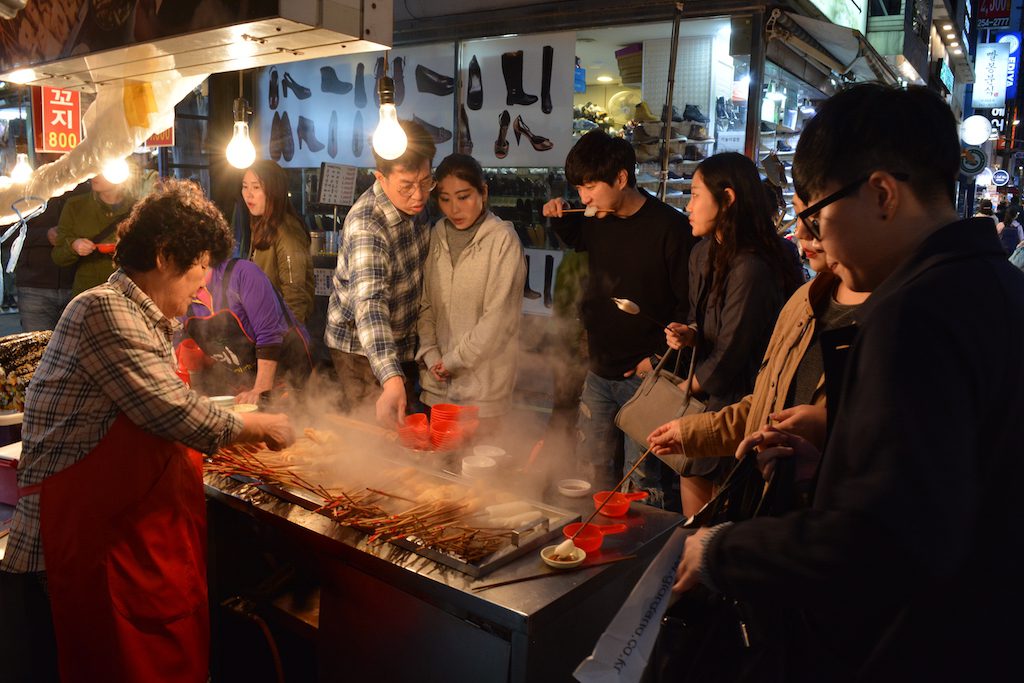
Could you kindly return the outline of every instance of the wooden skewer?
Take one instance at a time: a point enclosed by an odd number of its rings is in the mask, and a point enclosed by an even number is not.
[[[586,212],[589,208],[570,208],[566,209],[562,209],[562,213],[579,212]],[[600,209],[592,209],[596,213],[612,213],[612,210]]]
[[[587,564],[583,564],[565,569],[561,569],[520,577],[513,579],[472,587],[472,591],[476,592],[496,587],[514,584],[555,575],[582,570],[636,558],[635,554],[603,560]]]
[[[594,511],[569,539],[570,541],[574,541],[575,537],[588,525],[619,489],[652,451],[654,446],[652,445],[644,452],[633,466],[604,499],[598,507]]]

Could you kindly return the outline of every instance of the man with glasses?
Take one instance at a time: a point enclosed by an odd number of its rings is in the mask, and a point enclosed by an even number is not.
[[[354,410],[371,397],[378,385],[383,389],[376,402],[376,420],[389,427],[403,422],[407,406],[414,398],[416,327],[424,260],[429,246],[429,223],[418,220],[435,185],[431,172],[435,146],[430,134],[414,121],[400,121],[409,141],[405,154],[391,161],[376,155],[375,184],[358,199],[346,216],[329,305],[325,337],[338,377],[345,409]]]
[[[795,185],[808,208],[798,214],[855,290],[873,292],[855,314],[855,324],[822,335],[830,429],[810,509],[777,518],[763,518],[702,530],[687,539],[675,588],[684,592],[700,582],[754,608],[797,608],[803,615],[793,623],[785,679],[797,681],[1001,680],[1016,668],[1021,630],[1016,621],[1024,607],[1022,517],[1018,490],[1023,468],[1018,417],[1024,413],[1024,371],[1005,371],[1004,350],[1024,348],[1024,276],[1008,263],[988,218],[960,220],[953,205],[960,155],[956,119],[941,97],[923,88],[895,89],[868,83],[850,88],[827,101],[804,129],[793,164]],[[737,453],[757,452],[759,460],[790,456],[812,463],[818,453],[798,436],[768,428],[745,439]]]

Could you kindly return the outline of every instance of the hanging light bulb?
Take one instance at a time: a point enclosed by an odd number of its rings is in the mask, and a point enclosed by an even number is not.
[[[20,184],[24,184],[29,180],[34,170],[28,160],[28,155],[25,153],[18,153],[16,157],[16,163],[11,172],[10,178],[13,183]]]
[[[405,152],[408,142],[405,132],[399,124],[396,108],[394,102],[395,88],[393,80],[387,76],[387,56],[384,58],[384,72],[378,83],[378,94],[380,103],[379,116],[379,122],[372,136],[372,145],[375,152],[382,158],[390,160],[398,158]]]
[[[236,121],[234,124],[234,130],[232,138],[226,149],[226,156],[229,163],[233,166],[240,169],[248,168],[255,161],[256,153],[254,146],[249,136],[249,131],[248,124],[244,121]]]
[[[0,191],[5,190],[11,187],[12,183],[11,178],[5,175],[0,175]]]
[[[233,166],[240,169],[248,168],[255,161],[256,155],[255,148],[249,136],[249,129],[246,116],[251,113],[247,102],[243,97],[242,71],[239,71],[239,96],[234,102],[233,106],[234,124],[232,137],[225,150],[227,161]]]
[[[128,178],[130,174],[130,168],[126,160],[122,158],[114,158],[104,164],[101,174],[106,180],[115,185],[119,185],[125,182]]]

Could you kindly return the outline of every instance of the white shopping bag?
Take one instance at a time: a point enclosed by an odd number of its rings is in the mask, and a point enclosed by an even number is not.
[[[640,680],[646,667],[660,628],[660,623],[671,598],[671,590],[685,540],[695,530],[677,528],[642,576],[596,645],[593,653],[578,666],[573,676],[582,683],[634,683]]]

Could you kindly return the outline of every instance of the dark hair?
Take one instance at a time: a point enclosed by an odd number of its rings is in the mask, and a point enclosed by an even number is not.
[[[446,156],[434,171],[434,180],[439,183],[448,176],[453,176],[470,184],[482,194],[486,191],[486,180],[481,166],[478,161],[471,156],[457,153]],[[438,191],[435,187],[435,196]]]
[[[156,267],[156,258],[159,254],[182,273],[196,263],[204,252],[209,252],[211,264],[219,263],[230,255],[233,245],[232,233],[220,211],[204,194],[201,188],[191,181],[168,179],[162,181],[148,194],[135,204],[131,212],[117,227],[118,240],[114,261],[128,272],[147,272]]]
[[[728,152],[714,155],[701,162],[695,170],[719,206],[714,232],[720,239],[712,239],[709,265],[715,293],[721,296],[730,265],[735,256],[742,251],[753,252],[764,258],[774,273],[776,282],[788,297],[801,283],[796,264],[791,256],[786,253],[774,225],[772,208],[756,167],[750,159],[740,153]],[[735,200],[730,202],[725,189],[733,189]]]
[[[904,90],[877,83],[866,83],[851,87],[823,102],[816,115],[805,126],[797,147],[793,163],[794,186],[802,200],[821,194],[829,184],[845,185],[877,170],[908,173],[910,189],[920,201],[944,200],[953,203],[961,153],[956,120],[948,105],[935,93],[923,87],[911,86]]]
[[[1008,224],[1013,222],[1020,214],[1021,207],[1017,204],[1009,204],[1006,209],[1006,212],[1004,218],[1004,223]]]
[[[569,183],[575,186],[584,185],[591,182],[603,182],[610,185],[614,183],[620,171],[625,170],[627,174],[627,187],[636,187],[635,169],[636,163],[635,153],[630,143],[621,138],[612,137],[600,130],[594,130],[582,136],[571,149],[565,161],[565,176]]]
[[[382,158],[373,150],[377,170],[386,176],[397,166],[407,169],[416,169],[425,162],[431,166],[436,152],[436,148],[433,138],[422,125],[414,121],[406,120],[399,120],[399,124],[407,135],[407,149],[399,158],[388,160]]]
[[[247,170],[252,172],[259,179],[265,198],[265,207],[262,216],[251,216],[250,224],[253,248],[266,249],[275,241],[279,228],[289,216],[304,224],[288,197],[288,178],[286,172],[274,161],[265,159],[254,162]]]
[[[991,199],[987,198],[983,198],[979,204],[979,213],[987,213],[987,215],[991,215],[993,212],[993,205]]]

